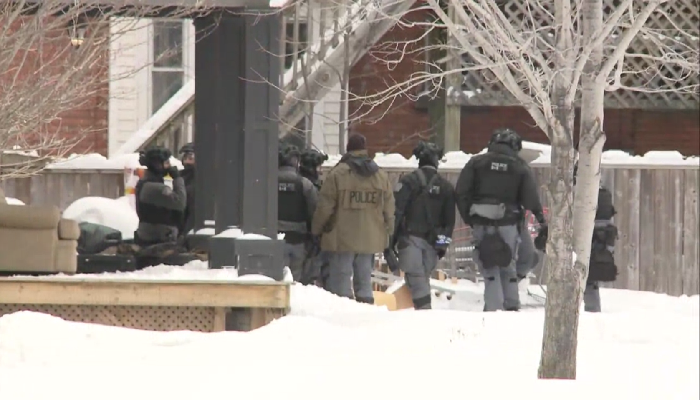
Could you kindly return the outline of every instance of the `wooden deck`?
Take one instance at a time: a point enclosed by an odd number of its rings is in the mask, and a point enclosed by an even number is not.
[[[71,321],[158,331],[186,330],[208,332],[214,332],[228,330],[245,331],[256,329],[288,313],[290,306],[290,287],[289,283],[260,281],[151,280],[47,277],[35,278],[12,277],[0,279],[0,316],[20,311],[32,311],[46,313]]]

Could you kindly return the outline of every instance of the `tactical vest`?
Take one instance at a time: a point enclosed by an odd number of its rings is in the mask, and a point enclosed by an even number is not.
[[[432,239],[427,236],[433,235],[436,224],[439,225],[439,221],[435,220],[441,215],[441,203],[439,200],[441,197],[440,175],[436,172],[428,181],[423,170],[419,169],[414,172],[418,178],[420,185],[420,189],[416,197],[411,200],[405,218],[405,225],[407,233],[427,239]]]
[[[153,177],[151,177],[147,176],[139,180],[135,187],[135,202],[137,215],[139,218],[139,222],[146,223],[171,226],[176,227],[180,226],[181,222],[184,217],[184,213],[180,211],[170,209],[158,206],[145,202],[141,198],[141,190],[144,184],[148,182],[152,182],[164,185],[163,180]]]
[[[303,191],[303,178],[298,175],[293,177],[280,177],[278,180],[278,221],[279,231],[285,233],[293,232],[304,233],[308,232],[307,222],[310,218],[307,214],[306,200]]]

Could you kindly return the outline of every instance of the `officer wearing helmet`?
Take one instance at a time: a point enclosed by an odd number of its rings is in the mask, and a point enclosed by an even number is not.
[[[279,165],[278,186],[278,230],[285,235],[284,239],[285,243],[285,263],[291,270],[294,280],[298,282],[302,279],[304,263],[307,257],[308,242],[311,238],[310,232],[311,222],[317,203],[317,190],[311,182],[299,174],[299,167],[300,153],[297,147],[289,144],[280,144],[278,161]]]
[[[300,282],[304,284],[310,284],[316,282],[322,287],[328,274],[327,267],[328,266],[326,254],[320,251],[320,244],[316,241],[311,240],[308,244],[307,249],[307,255]],[[328,156],[314,149],[305,149],[301,154],[299,170],[300,175],[312,182],[317,190],[321,190],[320,168],[324,162],[328,160]]]
[[[181,177],[183,178],[185,185],[187,197],[187,203],[179,233],[181,236],[185,236],[194,228],[195,196],[195,162],[194,143],[186,143],[179,151],[181,157],[181,161],[184,168],[181,172]]]
[[[135,186],[136,210],[139,220],[138,228],[135,234],[135,243],[142,246],[173,242],[177,240],[187,203],[187,196],[184,181],[176,167],[170,165],[171,151],[161,147],[155,147],[140,153],[139,163],[147,168],[144,175]],[[168,174],[172,179],[172,188],[165,184],[164,178]]]
[[[613,224],[612,219],[617,212],[613,204],[613,196],[610,190],[600,184],[599,188],[592,241],[591,253],[589,263],[589,271],[583,297],[584,311],[591,312],[601,312],[601,301],[599,289],[600,282],[612,282],[617,279],[618,271],[614,258],[614,248],[618,235],[617,227]],[[576,182],[576,176],[578,168],[577,162],[574,167],[574,185]]]
[[[436,144],[421,141],[413,152],[419,162],[419,168],[401,178],[394,189],[395,205],[395,227],[389,251],[394,251],[394,245],[398,251],[398,267],[405,273],[405,281],[411,292],[414,308],[419,310],[431,308],[431,296],[429,279],[438,262],[445,254],[450,244],[455,222],[455,193],[452,184],[438,173],[438,164],[444,153]]]
[[[520,307],[518,288],[518,280],[515,267],[520,239],[519,228],[522,210],[530,210],[542,227],[547,227],[534,178],[526,162],[517,156],[522,147],[522,140],[516,132],[510,129],[497,129],[490,140],[487,153],[473,156],[461,171],[456,187],[456,198],[457,208],[464,222],[471,226],[475,249],[473,255],[485,282],[484,311],[494,311],[498,310],[517,311]]]
[[[301,154],[299,172],[302,176],[310,180],[319,191],[321,187],[321,183],[319,175],[319,170],[323,163],[328,160],[328,156],[314,149],[305,149]]]

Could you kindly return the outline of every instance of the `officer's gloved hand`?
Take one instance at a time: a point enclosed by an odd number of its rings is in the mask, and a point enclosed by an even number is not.
[[[174,167],[170,167],[167,171],[168,175],[173,179],[180,177],[180,171],[177,169],[179,168],[172,166]]]
[[[446,236],[447,235],[438,235],[437,239],[434,245],[434,247],[438,255],[438,258],[441,259],[445,256],[446,252],[449,247],[451,243],[451,238]]]

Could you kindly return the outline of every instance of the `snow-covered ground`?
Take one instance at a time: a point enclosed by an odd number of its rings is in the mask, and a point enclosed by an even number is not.
[[[451,301],[436,299],[436,310],[387,312],[384,308],[355,303],[332,295],[316,287],[292,286],[292,314],[251,333],[148,332],[68,322],[46,315],[24,312],[0,317],[0,399],[17,400],[71,399],[75,400],[278,399],[502,399],[698,399],[700,368],[699,302],[697,296],[676,298],[658,294],[602,289],[604,314],[582,314],[579,331],[578,381],[536,381],[543,322],[542,308],[518,313],[478,313],[479,285],[464,283]],[[184,268],[156,267],[135,273],[106,275],[102,278],[189,279],[203,275],[203,263],[194,263]],[[220,270],[205,279],[234,279],[236,271]]]

